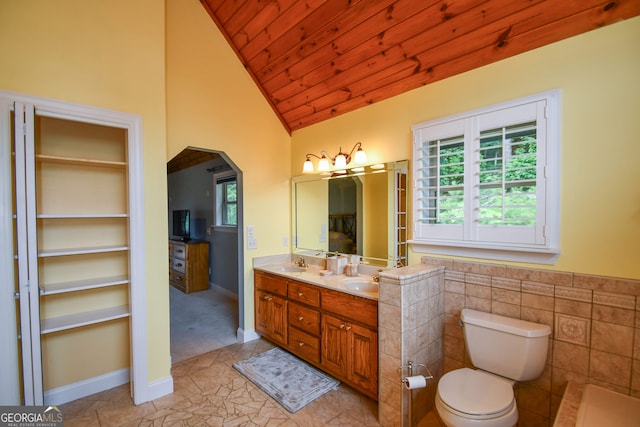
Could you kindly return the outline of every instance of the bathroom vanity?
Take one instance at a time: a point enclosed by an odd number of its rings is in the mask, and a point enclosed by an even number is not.
[[[366,287],[369,277],[361,277],[349,281],[336,277],[325,280],[318,273],[292,267],[287,269],[280,266],[254,267],[255,299],[255,328],[259,334],[373,399],[378,400],[378,314],[377,291]]]

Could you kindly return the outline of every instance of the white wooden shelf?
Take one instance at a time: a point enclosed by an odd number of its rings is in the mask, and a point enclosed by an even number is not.
[[[128,284],[129,281],[127,276],[117,276],[113,277],[100,278],[76,281],[65,282],[43,285],[40,290],[40,294],[44,296],[78,291]]]
[[[44,162],[58,163],[67,164],[88,166],[97,167],[122,168],[126,167],[126,162],[116,161],[111,161],[91,159],[58,156],[44,155],[41,154],[36,156],[37,161]]]
[[[39,251],[38,256],[40,258],[51,257],[64,256],[75,255],[92,254],[113,252],[126,251],[129,249],[127,245],[119,245],[117,246],[107,246],[95,247],[75,248],[62,249]]]
[[[58,214],[37,214],[36,217],[38,219],[91,219],[114,218],[127,218],[129,215],[125,213],[100,213],[78,214],[69,214],[62,213]]]
[[[98,310],[94,310],[90,312],[80,313],[48,319],[41,319],[41,334],[46,334],[59,331],[67,330],[80,327],[110,321],[130,316],[129,308],[126,304],[125,306],[112,307]]]

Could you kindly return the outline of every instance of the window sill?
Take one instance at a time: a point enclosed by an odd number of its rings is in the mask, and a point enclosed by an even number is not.
[[[408,241],[414,252],[484,259],[492,260],[520,262],[551,265],[556,263],[560,253],[558,249],[534,248],[529,248],[502,246],[485,246],[465,245],[458,242],[454,243],[430,242],[415,240]]]
[[[236,226],[232,226],[214,225],[216,226],[212,226],[209,228],[216,232],[236,233],[237,233],[237,228]]]

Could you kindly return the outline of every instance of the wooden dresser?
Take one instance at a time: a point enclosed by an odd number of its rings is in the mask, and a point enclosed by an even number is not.
[[[169,240],[169,281],[171,285],[187,294],[193,292],[209,289],[209,243],[205,241],[184,242]]]

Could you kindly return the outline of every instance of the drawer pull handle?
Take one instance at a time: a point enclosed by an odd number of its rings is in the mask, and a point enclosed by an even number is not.
[[[299,342],[298,346],[299,344],[299,347],[303,347],[305,344],[303,342]]]
[[[263,299],[265,301],[271,301],[273,298],[269,296],[264,296]]]
[[[347,326],[346,329],[348,332],[352,327],[351,326]]]
[[[345,327],[345,324],[340,324],[339,328],[342,329]]]
[[[177,267],[181,267],[184,266],[180,263],[177,263],[176,266]]]
[[[298,296],[301,297],[305,296],[304,295],[303,292],[298,292]]]
[[[299,321],[303,321],[304,317],[303,316],[299,316],[298,319]]]

